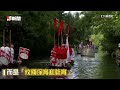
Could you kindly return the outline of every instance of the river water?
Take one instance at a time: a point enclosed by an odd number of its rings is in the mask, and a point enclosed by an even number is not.
[[[95,56],[96,57],[90,57],[82,56],[81,58],[81,55],[77,55],[75,59],[74,65],[71,69],[70,72],[70,76],[67,78],[72,79],[120,79],[120,69],[117,65],[114,58],[112,58],[109,56],[104,56],[100,58],[96,53]]]
[[[70,76],[68,76],[68,79],[120,79],[120,67],[118,67],[116,63],[115,58],[113,58],[110,56],[106,55],[99,57],[99,53],[98,55],[96,52],[95,57],[93,57],[81,56],[80,54],[76,55],[75,61],[73,66],[72,67],[70,71]],[[33,64],[33,62],[29,63],[29,65],[30,63],[29,67],[33,67],[34,65],[34,68],[44,68],[42,67],[46,68],[48,66],[44,66],[39,63],[40,61],[39,59],[37,62],[36,60]],[[41,79],[41,78],[45,79],[49,79],[49,77],[45,77],[47,76],[43,77],[37,77],[36,78],[36,79]],[[34,79],[35,77],[31,77]],[[46,61],[48,61],[47,58]],[[28,64],[28,62],[26,62],[27,64]]]

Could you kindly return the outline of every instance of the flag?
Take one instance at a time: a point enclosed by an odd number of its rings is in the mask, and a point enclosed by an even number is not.
[[[61,31],[62,33],[63,27],[63,20],[61,20],[60,19],[59,24],[58,36],[60,36]]]
[[[56,18],[54,18],[54,32],[56,29]]]
[[[58,36],[59,37],[61,32],[62,26],[61,21],[59,21],[59,25]]]
[[[68,35],[70,31],[70,25],[68,23],[68,33],[67,31]]]
[[[66,37],[66,41],[67,53],[67,57],[66,62],[67,64],[70,60],[70,54],[69,47],[68,36]]]
[[[60,23],[61,27],[61,33],[64,27],[63,26],[63,21],[62,19]]]

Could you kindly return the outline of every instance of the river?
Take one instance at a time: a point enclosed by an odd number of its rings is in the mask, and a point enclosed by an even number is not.
[[[98,56],[100,55],[96,53],[95,56],[96,57],[92,57],[82,56],[79,54],[77,54],[74,61],[75,61],[73,66],[72,67],[70,71],[70,75],[66,78],[69,79],[120,79],[120,67],[117,66],[115,59],[108,55]],[[29,68],[47,68],[47,65],[43,64],[41,64],[41,61],[48,62],[49,62],[48,59],[43,59],[45,60],[41,60],[33,61],[34,60],[25,61],[23,66],[25,65]],[[48,79],[50,78],[46,76],[40,77],[39,76],[37,77],[34,76],[29,78],[34,79]]]
[[[95,57],[89,57],[78,55],[76,56],[74,65],[71,69],[70,72],[70,76],[67,78],[72,79],[120,79],[120,69],[117,65],[114,58],[112,58],[109,56],[98,57],[98,54],[96,54]]]

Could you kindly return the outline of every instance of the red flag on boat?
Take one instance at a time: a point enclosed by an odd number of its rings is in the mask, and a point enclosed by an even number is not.
[[[56,18],[54,18],[54,32],[56,29]]]
[[[61,32],[63,29],[63,21],[62,19],[60,23],[61,25]]]
[[[61,31],[61,21],[59,21],[59,25],[58,36],[59,38]]]
[[[58,36],[60,36],[61,31],[62,33],[63,27],[63,20],[61,20],[60,22],[59,20],[59,25]]]

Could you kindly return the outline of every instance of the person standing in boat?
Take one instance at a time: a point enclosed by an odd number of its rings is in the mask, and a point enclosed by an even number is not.
[[[5,52],[5,43],[3,43],[2,47],[0,49],[1,51]],[[1,61],[0,63],[0,67],[4,66],[3,65]]]
[[[9,56],[10,55],[10,51],[9,44],[7,42],[5,49],[5,54],[6,52]]]
[[[57,57],[57,46],[56,43],[51,51],[50,61],[52,66],[55,66]]]
[[[67,56],[67,49],[65,44],[64,47],[64,64],[66,68],[66,64]]]
[[[7,43],[5,48],[4,49],[5,52],[10,59],[10,51],[9,44]],[[10,64],[6,65],[4,66],[6,67],[10,66],[8,65]]]
[[[2,47],[0,49],[3,51],[5,51],[5,43],[3,43]]]
[[[79,53],[81,53],[83,48],[83,43],[82,41],[79,45]]]
[[[61,60],[61,66],[62,64],[64,68],[65,66],[67,55],[67,49],[66,49],[64,44],[62,44],[61,53],[62,53]]]
[[[61,66],[62,59],[61,61],[62,57],[62,49],[61,48],[63,47],[59,46],[58,45],[57,57],[58,55],[57,62],[56,66],[58,67],[61,67],[62,65]]]
[[[72,53],[71,58],[71,62],[74,62],[75,56],[75,52],[73,47],[72,49]]]

